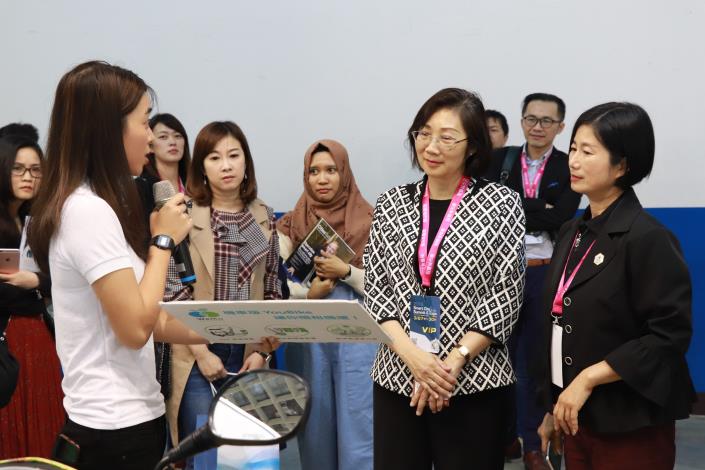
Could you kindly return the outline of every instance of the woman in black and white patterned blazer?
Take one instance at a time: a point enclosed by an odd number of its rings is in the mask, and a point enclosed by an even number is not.
[[[365,254],[365,306],[393,340],[391,346],[381,345],[372,370],[374,384],[374,453],[376,469],[459,469],[502,469],[506,420],[506,387],[515,381],[505,344],[517,319],[522,299],[525,267],[524,246],[525,219],[519,196],[505,187],[473,177],[484,173],[492,152],[481,100],[473,93],[459,89],[444,89],[432,96],[420,109],[408,133],[413,163],[426,174],[422,181],[389,189],[377,201],[369,240]],[[433,336],[433,301],[440,301],[439,334]],[[411,304],[418,306],[415,317],[427,322],[411,324]],[[431,261],[437,234],[439,246],[435,264]]]

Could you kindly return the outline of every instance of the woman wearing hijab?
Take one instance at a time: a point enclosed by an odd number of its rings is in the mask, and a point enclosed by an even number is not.
[[[288,282],[292,298],[362,300],[364,290],[362,256],[368,237],[372,214],[372,208],[359,191],[351,170],[346,149],[338,142],[331,140],[320,140],[311,145],[305,154],[303,175],[304,191],[293,210],[280,219],[277,225],[282,257],[286,260],[320,219],[324,219],[354,251],[354,256],[348,264],[325,250],[314,258],[316,274],[309,288],[292,281]],[[299,434],[299,446],[302,468],[351,469],[359,470],[372,468],[372,384],[369,374],[376,350],[375,344],[317,344],[288,344],[289,357],[298,355],[301,370],[297,371],[309,381],[312,390],[311,413],[308,426]]]

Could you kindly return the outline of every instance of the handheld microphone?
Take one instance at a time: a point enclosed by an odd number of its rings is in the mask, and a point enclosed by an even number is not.
[[[191,258],[187,239],[185,239],[175,247],[173,254],[174,263],[180,280],[183,285],[188,285],[196,282],[196,277]],[[159,181],[153,185],[153,191],[155,206],[158,211],[170,198],[177,194],[170,181]]]

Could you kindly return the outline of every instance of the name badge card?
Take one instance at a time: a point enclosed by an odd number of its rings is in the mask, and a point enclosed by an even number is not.
[[[440,298],[436,296],[432,296],[412,295],[411,299],[410,314],[410,338],[415,345],[425,351],[436,354],[440,353]]]
[[[551,371],[552,383],[557,386],[563,388],[562,361],[562,344],[563,328],[556,324],[552,324],[551,349]]]

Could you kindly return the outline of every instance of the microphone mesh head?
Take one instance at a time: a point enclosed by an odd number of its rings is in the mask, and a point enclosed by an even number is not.
[[[153,185],[153,192],[155,205],[158,211],[170,198],[176,195],[176,192],[173,186],[170,182],[165,180],[166,181],[159,181]]]

